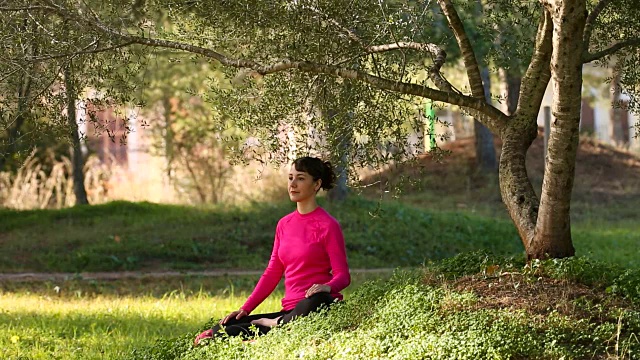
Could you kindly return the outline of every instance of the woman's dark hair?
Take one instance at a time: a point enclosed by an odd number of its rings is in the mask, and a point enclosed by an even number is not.
[[[325,190],[329,190],[335,186],[336,176],[330,161],[322,161],[321,159],[307,156],[296,159],[293,163],[297,171],[305,172],[312,176],[314,181],[321,179],[321,188]]]

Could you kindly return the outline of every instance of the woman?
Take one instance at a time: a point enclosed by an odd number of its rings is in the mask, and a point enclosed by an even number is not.
[[[329,190],[334,186],[335,175],[329,162],[324,162],[318,158],[303,157],[294,161],[289,172],[288,190],[290,199],[296,203],[297,209],[284,217],[278,222],[272,254],[267,267],[252,293],[240,309],[229,314],[215,326],[199,335],[195,341],[196,345],[203,339],[212,337],[217,334],[225,333],[231,336],[252,337],[251,325],[255,326],[260,334],[266,334],[272,327],[287,323],[300,316],[305,316],[323,305],[327,306],[336,300],[342,300],[341,290],[350,285],[350,275],[346,257],[344,239],[339,223],[322,208],[317,205],[316,196],[320,189]],[[282,301],[282,310],[275,313],[248,315],[269,296],[278,284],[284,274],[285,280],[285,295]]]

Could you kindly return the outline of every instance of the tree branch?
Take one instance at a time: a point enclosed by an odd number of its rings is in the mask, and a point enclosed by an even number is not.
[[[586,51],[583,57],[583,63],[588,63],[602,58],[606,56],[611,55],[622,49],[622,48],[634,46],[640,46],[640,38],[634,38],[636,39],[631,39],[617,43],[604,50],[591,54]]]
[[[550,63],[552,52],[553,23],[549,10],[543,9],[537,32],[533,56],[528,68],[522,80],[520,93],[516,111],[517,115],[526,105],[526,110],[537,113],[551,76],[550,69]]]
[[[0,12],[12,12],[23,11],[42,10],[54,10],[53,8],[46,6],[27,6],[25,7],[0,7]]]
[[[318,9],[318,8],[311,6],[303,6],[303,8],[308,8],[313,12],[322,16],[325,20],[329,22],[342,31],[348,38],[357,43],[364,46],[364,44],[357,34],[351,30],[347,28],[334,19]]]
[[[463,24],[450,0],[437,0],[454,34],[459,47],[462,53],[464,62],[472,93],[472,96],[485,100],[485,94],[481,76],[477,60],[469,39],[464,29]]]
[[[585,52],[587,52],[589,48],[590,41],[593,29],[597,18],[603,10],[612,0],[600,0],[593,10],[588,16],[586,22],[583,35],[583,39]]]
[[[84,16],[80,7],[80,13],[58,6],[56,10],[61,16],[68,18],[124,41],[147,46],[175,49],[201,55],[215,60],[224,65],[239,68],[248,68],[261,75],[265,75],[293,69],[309,73],[322,74],[360,81],[368,84],[375,88],[405,94],[428,98],[438,101],[460,106],[468,110],[472,115],[482,119],[491,130],[500,133],[505,126],[508,118],[504,113],[485,102],[484,97],[480,98],[471,97],[456,93],[442,91],[416,84],[390,80],[360,71],[331,65],[319,64],[307,61],[299,61],[286,59],[267,65],[263,65],[251,60],[229,57],[213,50],[189,44],[169,40],[157,39],[136,36],[110,28],[97,19],[91,20]],[[439,64],[444,62],[441,56]],[[51,0],[43,0],[50,3]]]
[[[390,51],[400,49],[411,49],[430,53],[436,56],[439,54],[444,52],[440,47],[434,44],[427,43],[409,42],[399,42],[395,43],[387,44],[382,45],[370,46],[365,49],[369,53],[377,53]]]
[[[440,69],[445,64],[447,53],[437,45],[429,43],[407,42],[400,42],[396,43],[372,46],[371,46],[366,49],[368,53],[375,53],[391,51],[401,48],[406,49],[410,49],[429,53],[435,57],[433,66],[429,67],[428,71],[430,78],[438,88],[443,91],[452,92],[462,94],[459,90],[455,89],[440,73]]]
[[[32,62],[37,62],[49,60],[53,59],[69,57],[86,54],[91,54],[109,51],[112,50],[128,46],[135,43],[131,41],[123,43],[104,48],[100,48],[91,50],[83,50],[75,52],[65,53],[46,56],[36,57],[31,58],[26,60]],[[86,49],[92,45],[90,45],[84,48]]]

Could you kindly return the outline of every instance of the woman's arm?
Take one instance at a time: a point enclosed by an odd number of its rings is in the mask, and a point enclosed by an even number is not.
[[[349,269],[347,261],[345,243],[343,233],[339,224],[336,222],[331,224],[325,243],[326,250],[328,254],[333,275],[332,280],[325,284],[330,287],[330,292],[335,293],[339,292],[348,286],[351,280]]]
[[[284,273],[284,267],[278,256],[278,251],[280,243],[279,228],[279,224],[277,226],[274,244],[270,260],[263,274],[257,284],[252,293],[241,308],[249,314],[266,299],[273,291],[277,286],[281,279]]]

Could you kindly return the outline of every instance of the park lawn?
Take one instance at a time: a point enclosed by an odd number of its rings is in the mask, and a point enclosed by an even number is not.
[[[133,349],[153,346],[158,340],[169,339],[190,334],[194,337],[212,317],[218,318],[238,308],[244,301],[249,292],[249,287],[257,280],[254,276],[234,279],[222,278],[127,279],[105,282],[74,280],[59,282],[19,283],[3,284],[4,290],[0,295],[0,359],[123,359],[131,356]],[[270,296],[256,311],[269,312],[280,310],[279,303],[282,293],[281,289]]]
[[[108,204],[57,210],[12,211],[0,209],[0,241],[4,249],[0,254],[0,271],[5,273],[26,272],[76,272],[133,270],[148,271],[168,270],[263,269],[271,251],[275,227],[279,218],[293,210],[292,203],[256,204],[243,207],[193,207],[144,203],[113,202]],[[340,222],[344,232],[350,265],[354,268],[383,268],[410,267],[472,251],[483,250],[502,255],[523,255],[523,248],[511,221],[502,216],[469,209],[453,211],[407,205],[393,201],[374,201],[354,196],[342,205],[323,204]],[[574,223],[573,230],[577,254],[630,267],[640,267],[640,258],[636,244],[640,236],[640,223],[632,220],[610,221],[592,212]]]
[[[497,257],[485,253],[478,252],[461,255],[409,271],[397,271],[390,279],[364,283],[326,314],[309,316],[278,329],[248,345],[237,339],[218,339],[196,348],[192,347],[190,335],[169,339],[152,347],[136,349],[134,355],[139,358],[160,360],[231,359],[285,359],[302,358],[325,359],[550,359],[638,359],[640,355],[640,314],[637,305],[640,300],[640,271],[624,269],[583,258],[531,262],[526,267],[522,259]]]
[[[258,276],[212,277],[132,278],[115,281],[95,281],[72,279],[61,282],[22,282],[0,283],[0,359],[200,359],[216,358],[255,359],[294,358],[307,355],[320,359],[419,358],[454,359],[504,358],[592,358],[636,359],[639,355],[640,315],[636,307],[640,299],[640,272],[619,269],[584,258],[536,263],[525,268],[522,259],[496,257],[479,252],[462,255],[413,270],[374,274],[357,273],[352,284],[345,292],[346,303],[328,313],[328,318],[313,317],[247,345],[235,340],[217,342],[193,349],[190,344],[196,334],[217,318],[237,308],[245,299]],[[269,312],[279,309],[281,286],[255,312]]]
[[[153,270],[263,269],[271,252],[276,224],[281,217],[294,210],[294,205],[289,202],[270,204],[255,204],[244,207],[193,207],[144,203],[113,202],[108,204],[57,210],[12,211],[0,209],[0,238],[4,247],[0,257],[0,272],[64,272]],[[383,203],[354,197],[344,204],[334,205],[325,204],[330,213],[339,220],[344,231],[350,265],[354,268],[378,268],[417,266],[431,259],[442,259],[459,253],[484,249],[503,254],[521,253],[522,248],[514,228],[506,221],[487,218],[471,214],[429,211],[393,203]]]
[[[143,203],[117,202],[103,205],[60,210],[18,211],[0,210],[0,240],[3,245],[0,264],[1,272],[42,271],[196,270],[220,268],[263,269],[271,249],[274,228],[278,218],[292,210],[291,204],[255,204],[250,207],[215,207],[201,208]],[[172,279],[134,279],[104,282],[73,279],[64,282],[0,283],[0,359],[108,359],[137,358],[137,354],[151,358],[156,348],[163,354],[157,358],[170,358],[173,351],[194,358],[212,357],[211,351],[229,351],[230,356],[246,356],[242,347],[231,347],[188,350],[185,345],[213,317],[218,317],[239,307],[258,277],[208,278],[186,276]],[[341,207],[327,207],[341,223],[345,233],[350,264],[353,268],[400,267],[420,268],[421,264],[476,250],[514,256],[515,263],[523,261],[522,247],[510,220],[469,209],[450,211],[404,205],[393,201],[378,202],[354,197]],[[408,322],[408,344],[428,353],[434,343],[450,352],[449,345],[438,341],[463,342],[455,332],[440,334],[438,328],[417,330],[435,315],[448,315],[437,319],[454,328],[466,322],[482,327],[499,320],[506,327],[495,329],[495,336],[506,336],[505,341],[519,344],[528,339],[527,311],[500,309],[473,310],[485,301],[463,292],[451,292],[457,285],[451,282],[425,288],[422,281],[368,287],[358,296],[361,281],[356,280],[347,294],[356,293],[354,306],[369,307],[388,298],[390,308],[381,308],[392,316],[418,298],[424,307],[423,322]],[[637,244],[640,224],[632,220],[615,221],[592,214],[582,214],[573,226],[574,242],[578,254],[636,271],[632,275],[620,275],[612,286],[600,285],[601,290],[614,291],[637,300],[639,256]],[[536,343],[524,350],[541,356],[571,354],[565,342],[584,333],[592,334],[600,353],[612,352],[614,347],[601,343],[616,333],[615,306],[607,308],[607,322],[601,324],[579,323],[585,326],[574,332],[574,322],[584,314],[561,316],[553,313],[549,321],[539,318],[534,327],[552,346]],[[367,354],[383,356],[389,350],[384,327],[369,327],[369,317],[356,323],[336,319],[341,327],[334,336],[317,340],[319,344],[329,344],[334,340],[357,353],[326,355],[338,358]],[[625,334],[625,346],[638,350],[633,340],[640,322],[637,312],[625,308],[618,311],[632,327]],[[471,354],[486,354],[497,346],[480,331],[467,336],[479,336],[466,349]],[[482,278],[492,264],[483,254],[472,260],[460,264]],[[602,312],[602,306],[575,298],[567,306],[587,306],[585,312]],[[511,280],[510,288],[517,289],[540,280],[537,273],[527,281]],[[259,311],[277,310],[279,294],[268,299]],[[294,351],[318,350],[303,343],[296,343]],[[604,267],[596,275],[613,273]],[[589,270],[594,267],[587,263],[580,268]],[[275,336],[269,342],[285,341]],[[578,351],[593,351],[587,345]]]
[[[208,296],[188,298],[169,297],[161,299],[150,297],[133,297],[57,298],[54,294],[47,296],[36,294],[5,294],[0,295],[0,358],[5,359],[122,359],[129,355],[134,348],[141,346],[151,346],[158,338],[170,338],[192,332],[201,327],[211,315],[220,315],[232,307],[232,303],[238,299],[227,297],[217,298]]]
[[[255,276],[213,277],[186,277],[122,279],[115,281],[90,281],[77,279],[55,282],[0,282],[0,359],[113,359],[136,358],[132,354],[133,350],[151,347],[158,341],[187,336],[193,337],[213,318],[219,318],[238,308],[246,299],[259,277]],[[279,311],[283,291],[281,285],[254,313]],[[344,291],[346,297],[364,281],[376,278],[388,278],[391,274],[353,274],[353,286]]]

